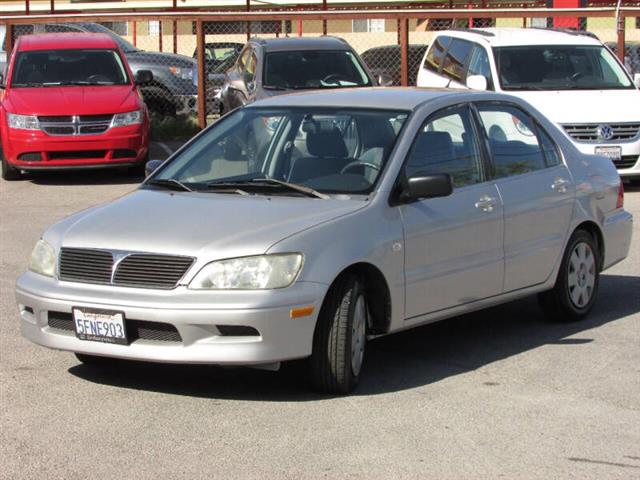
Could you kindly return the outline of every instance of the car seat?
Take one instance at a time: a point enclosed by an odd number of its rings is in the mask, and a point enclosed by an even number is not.
[[[328,130],[321,130],[307,132],[306,145],[307,149],[311,157],[304,157],[294,160],[289,173],[288,181],[300,183],[313,178],[325,176],[333,174],[339,174],[342,169],[350,160],[346,146],[339,129],[334,127]]]

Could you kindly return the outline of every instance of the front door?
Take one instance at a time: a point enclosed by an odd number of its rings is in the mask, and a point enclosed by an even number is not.
[[[469,107],[465,105],[446,109],[428,118],[417,135],[403,169],[403,175],[447,173],[453,177],[454,191],[449,197],[426,199],[400,206],[405,232],[406,317],[408,321],[421,315],[486,298],[501,293],[503,284],[503,213],[501,201],[495,184],[487,180],[477,137]]]

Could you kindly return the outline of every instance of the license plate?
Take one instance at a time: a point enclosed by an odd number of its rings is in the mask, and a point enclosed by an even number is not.
[[[115,344],[128,344],[125,327],[124,318],[124,313],[115,311],[92,309],[80,307],[72,309],[74,325],[77,337],[82,340],[93,341]]]
[[[595,147],[595,154],[605,156],[609,158],[613,161],[617,161],[621,160],[622,155],[621,154],[621,147],[614,146],[616,147]]]

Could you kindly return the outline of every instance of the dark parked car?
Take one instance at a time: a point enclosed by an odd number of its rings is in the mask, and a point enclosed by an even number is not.
[[[122,50],[134,75],[140,70],[147,70],[153,72],[153,82],[139,86],[142,95],[150,111],[157,114],[174,116],[181,113],[195,113],[197,106],[197,88],[195,80],[197,65],[193,59],[187,56],[157,52],[147,52],[137,48],[105,26],[94,23],[54,23],[37,25],[20,25],[15,28],[16,36],[35,33],[75,32],[106,33],[114,39]]]
[[[627,69],[631,75],[635,74],[640,73],[640,42],[625,42],[625,51],[624,64]],[[612,50],[614,54],[617,54],[617,42],[607,42],[605,45]]]
[[[393,80],[392,85],[397,86],[401,85],[401,74],[400,70],[401,62],[401,54],[399,45],[390,45],[386,46],[376,47],[367,50],[360,56],[377,79],[381,76],[385,76]],[[427,45],[416,44],[409,46],[408,66],[408,78],[410,86],[415,86],[418,71],[422,59],[427,49]]]
[[[230,42],[213,42],[205,44],[205,57],[207,76],[206,89],[207,109],[208,113],[220,111],[220,102],[217,96],[225,83],[225,75],[226,71],[233,67],[237,60],[239,55],[245,44]],[[192,55],[195,60],[197,53],[197,48]]]
[[[312,38],[298,38],[252,39],[244,47],[234,66],[226,74],[225,83],[220,93],[222,107],[221,112],[226,112],[260,99],[301,90],[375,86],[378,84],[364,63],[353,49],[345,40],[335,37],[324,36]]]

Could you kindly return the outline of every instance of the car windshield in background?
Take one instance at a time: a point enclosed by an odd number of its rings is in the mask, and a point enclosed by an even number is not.
[[[370,86],[371,82],[363,67],[353,53],[348,51],[304,50],[300,51],[273,52],[266,55],[263,84],[265,88],[296,89],[309,89]]]
[[[503,90],[583,90],[606,89],[633,89],[633,84],[607,48],[600,46],[584,46],[570,45],[548,46],[524,46],[495,48],[495,57],[499,73],[500,81]]]
[[[105,86],[122,85],[129,83],[125,67],[117,51],[105,49],[83,49],[75,50],[30,51],[19,53],[12,81],[12,87],[42,87],[76,85],[80,86],[87,85]]]
[[[378,179],[408,114],[404,112],[380,110],[309,108],[280,108],[276,109],[244,108],[230,114],[196,140],[148,181],[150,188],[165,188],[235,194],[311,195],[309,190],[325,193],[368,194]]]

